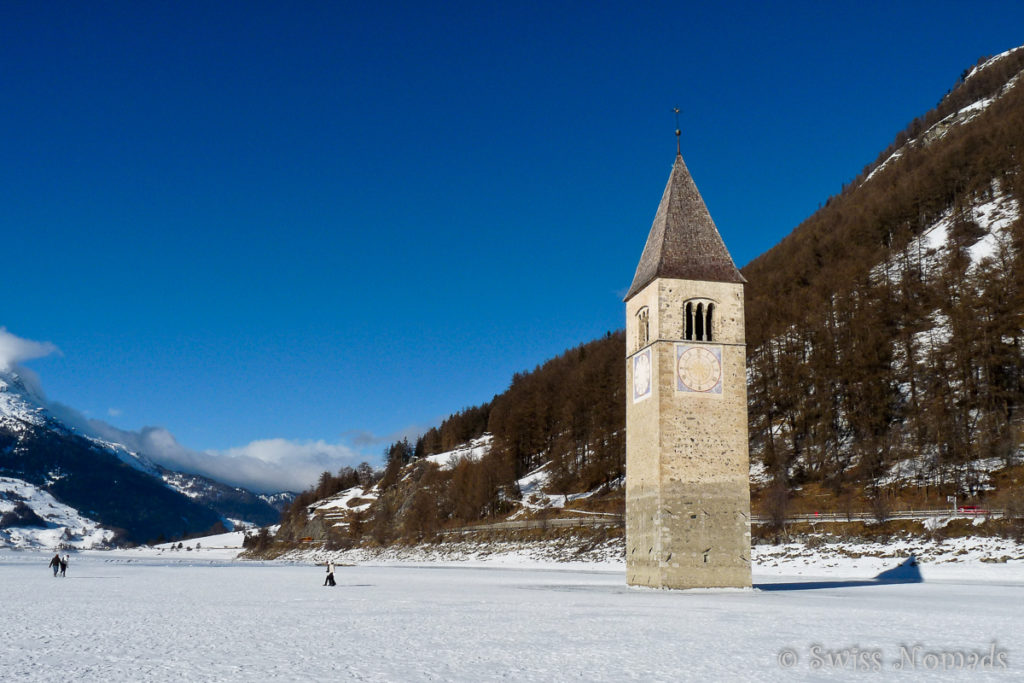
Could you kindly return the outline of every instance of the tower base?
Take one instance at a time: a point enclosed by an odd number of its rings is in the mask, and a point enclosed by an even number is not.
[[[746,481],[731,483],[672,483],[659,487],[627,487],[627,556],[626,560],[627,584],[632,585],[676,589],[701,588],[748,588],[752,586],[750,554],[749,489]]]

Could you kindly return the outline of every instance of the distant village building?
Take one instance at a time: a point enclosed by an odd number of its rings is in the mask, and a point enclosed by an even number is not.
[[[744,280],[730,256],[682,158],[678,153],[633,280],[626,297],[627,373],[626,452],[627,461],[626,506],[627,582],[631,585],[671,588],[751,587],[749,469],[745,361]]]

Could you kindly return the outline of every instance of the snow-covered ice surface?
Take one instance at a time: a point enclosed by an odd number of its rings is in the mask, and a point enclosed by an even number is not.
[[[156,545],[151,548],[145,547],[131,551],[111,551],[110,557],[125,555],[129,558],[142,559],[152,557],[160,558],[166,556],[180,561],[195,562],[208,562],[216,560],[234,560],[242,550],[246,531],[233,531],[186,541],[173,542]],[[181,556],[182,550],[175,550],[179,543],[188,549],[183,552],[196,552],[194,556]]]
[[[614,681],[741,680],[860,680],[879,672],[832,668],[825,656],[826,651],[870,653],[855,660],[873,668],[876,654],[882,676],[913,680],[1015,680],[1024,668],[1023,612],[1024,574],[1016,563],[1002,564],[983,578],[928,578],[920,584],[814,586],[812,571],[796,577],[755,575],[756,590],[674,592],[626,588],[622,571],[392,566],[338,567],[336,588],[322,588],[323,569],[317,566],[219,561],[195,552],[158,556],[149,552],[86,552],[72,556],[67,579],[53,578],[46,566],[48,554],[29,551],[0,551],[4,609],[0,611],[0,666],[5,680],[42,681],[186,680],[190,681],[335,680],[407,681],[430,680]],[[990,670],[965,671],[954,653],[977,654],[977,663],[994,651]]]

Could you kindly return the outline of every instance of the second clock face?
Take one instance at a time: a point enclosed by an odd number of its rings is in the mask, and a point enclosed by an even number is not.
[[[717,388],[720,392],[721,370],[720,350],[717,346],[713,349],[701,346],[682,347],[678,353],[676,369],[681,389],[685,391],[707,393]]]
[[[634,364],[633,380],[634,388],[634,402],[646,397],[650,394],[651,388],[651,358],[649,349],[635,357]]]

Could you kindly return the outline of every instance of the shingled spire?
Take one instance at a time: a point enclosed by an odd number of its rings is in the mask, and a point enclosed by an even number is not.
[[[665,278],[734,283],[746,283],[735,265],[681,156],[677,155],[631,286],[625,298],[627,301],[656,278]]]

